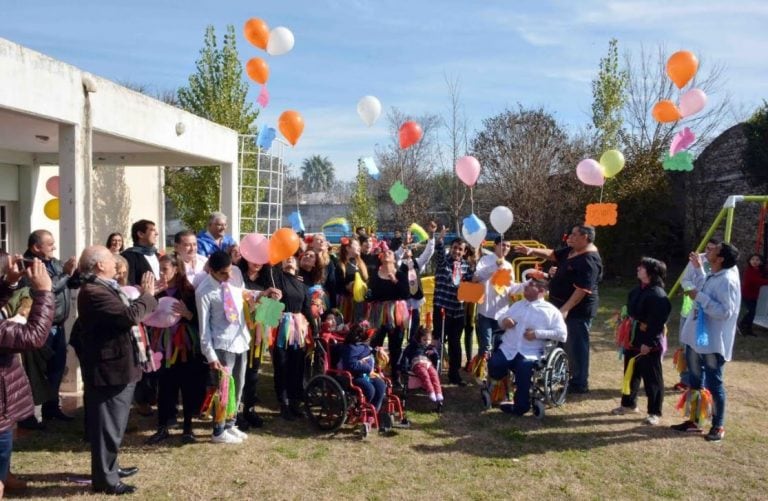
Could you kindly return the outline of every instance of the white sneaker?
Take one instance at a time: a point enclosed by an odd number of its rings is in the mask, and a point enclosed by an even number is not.
[[[223,444],[242,444],[243,440],[234,435],[225,431],[218,435],[213,435],[211,441],[212,443]]]
[[[239,429],[238,427],[233,425],[231,428],[227,428],[225,429],[225,433],[227,433],[243,441],[248,439],[248,435],[240,430]]]
[[[660,416],[649,414],[644,421],[645,424],[653,426],[658,425],[660,422]]]

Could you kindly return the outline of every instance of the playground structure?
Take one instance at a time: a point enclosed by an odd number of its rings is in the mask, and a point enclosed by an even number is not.
[[[278,229],[283,226],[283,191],[285,172],[285,166],[283,160],[286,143],[278,138],[274,140],[271,147],[267,150],[257,146],[257,135],[239,135],[239,175],[238,182],[240,206],[240,236],[254,232],[262,233],[268,236]]]

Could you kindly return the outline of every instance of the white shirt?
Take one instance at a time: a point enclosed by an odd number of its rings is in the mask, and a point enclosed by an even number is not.
[[[197,254],[191,263],[184,262],[185,274],[190,284],[199,284],[206,275],[205,268],[207,261],[207,257]]]
[[[226,318],[221,291],[221,283],[207,274],[205,279],[200,283],[195,291],[196,302],[198,313],[201,350],[209,363],[219,360],[214,350],[218,349],[238,354],[249,350],[250,336],[245,320],[243,310],[243,289],[230,283],[230,288],[239,316],[239,323],[230,323]]]
[[[144,257],[150,266],[151,269],[156,280],[160,280],[160,275],[159,260],[157,254],[149,255],[145,254]]]
[[[524,299],[514,303],[508,308],[500,312],[496,319],[500,325],[505,318],[512,318],[516,323],[514,327],[505,331],[499,348],[508,360],[513,360],[518,353],[529,359],[537,360],[543,356],[546,340],[553,340],[561,342],[565,342],[567,335],[566,325],[560,310],[544,299],[538,299],[534,301]],[[524,338],[524,331],[534,328],[536,339],[530,341]]]
[[[697,291],[693,313],[688,316],[680,336],[682,342],[689,346],[697,353],[702,354],[717,353],[723,356],[726,361],[730,361],[732,357],[732,352],[741,300],[741,292],[739,272],[737,265],[728,269],[724,269],[705,277],[703,268],[694,269],[694,285]],[[696,331],[698,304],[702,307],[704,312],[709,343],[705,346],[698,346],[696,340],[697,336]]]
[[[422,273],[430,261],[434,253],[435,245],[435,241],[434,237],[427,241],[425,248],[418,257],[413,258],[418,266],[418,276]],[[409,298],[407,301],[408,310],[419,309],[426,301],[424,298],[420,299]],[[402,258],[405,250],[405,246],[400,246],[395,252],[395,256],[398,269],[403,262]]]
[[[498,256],[494,253],[482,256],[477,264],[474,275],[484,286],[485,301],[477,306],[477,313],[487,318],[494,319],[499,312],[510,304],[509,295],[523,292],[523,284],[519,284],[512,282],[511,286],[504,286],[502,294],[497,293],[495,287],[491,282],[491,278],[496,271],[500,269],[504,269],[513,270],[512,266],[505,258],[501,266],[497,265]]]

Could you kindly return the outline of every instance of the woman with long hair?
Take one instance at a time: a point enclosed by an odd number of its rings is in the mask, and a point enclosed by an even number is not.
[[[354,301],[353,288],[358,273],[363,282],[367,283],[369,278],[367,268],[361,257],[359,240],[353,238],[343,237],[339,250],[339,261],[336,270],[336,303],[346,321],[357,322],[365,320],[365,302]]]
[[[169,438],[168,426],[175,418],[179,391],[181,391],[183,407],[183,421],[182,442],[187,444],[197,442],[192,430],[192,418],[199,413],[205,390],[205,385],[208,367],[201,351],[194,289],[187,279],[183,262],[176,252],[159,257],[161,277],[167,287],[155,297],[171,297],[177,299],[172,310],[180,315],[180,319],[172,326],[165,328],[154,327],[149,330],[150,344],[154,352],[162,354],[161,366],[158,371],[158,429],[147,441],[148,444],[156,444]]]
[[[664,262],[648,257],[643,257],[637,268],[638,285],[629,292],[627,304],[627,314],[631,320],[631,333],[628,347],[624,347],[624,368],[625,378],[629,377],[629,394],[622,394],[621,405],[611,412],[618,415],[638,413],[637,397],[642,378],[648,402],[647,406],[648,414],[644,422],[649,425],[657,425],[661,420],[664,391],[661,359],[666,347],[665,336],[665,326],[671,311],[671,304],[664,289],[664,279],[666,275],[666,266]]]
[[[271,268],[269,279],[281,293],[280,301],[285,305],[278,327],[272,330],[269,343],[274,370],[274,383],[276,396],[279,404],[281,417],[289,421],[302,416],[303,381],[304,365],[307,344],[312,342],[310,330],[311,309],[307,286],[297,276],[298,267],[295,255],[281,262],[281,269]]]
[[[310,237],[308,249],[314,251],[317,257],[318,264],[324,268],[324,280],[323,287],[327,294],[330,308],[336,307],[336,299],[335,295],[336,287],[336,266],[335,257],[330,254],[328,241],[323,233],[317,233]]]
[[[379,328],[371,341],[371,346],[375,348],[383,345],[384,337],[388,337],[388,345],[393,384],[397,385],[399,381],[399,362],[405,330],[408,326],[410,321],[408,306],[406,301],[410,294],[407,273],[404,269],[397,269],[394,253],[386,247],[386,243],[381,242],[380,263],[377,271],[371,278],[369,296],[370,313],[369,317],[371,325]]]

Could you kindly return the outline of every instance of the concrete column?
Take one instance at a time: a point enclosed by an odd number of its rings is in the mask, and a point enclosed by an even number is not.
[[[238,166],[236,162],[231,164],[222,164],[220,167],[220,180],[221,184],[220,203],[221,211],[228,216],[228,227],[230,233],[235,240],[239,241],[240,237],[240,209],[238,183]]]

